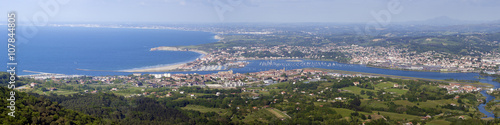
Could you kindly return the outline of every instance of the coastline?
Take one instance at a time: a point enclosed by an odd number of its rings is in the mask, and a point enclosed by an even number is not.
[[[151,48],[150,51],[189,51],[198,53],[202,55],[206,55],[209,53],[201,50],[193,49],[192,49],[177,47],[161,46],[159,47]]]
[[[172,64],[170,65],[168,64],[165,66],[150,67],[134,69],[122,70],[118,72],[161,72],[176,71],[180,71],[179,68],[180,67],[186,66],[187,64],[196,61],[194,60],[190,61],[189,61],[176,64]],[[201,58],[208,54],[208,52],[196,49],[190,49],[182,47],[175,47],[165,46],[161,46],[159,47],[151,48],[150,51],[187,51],[194,52],[199,54],[201,55],[197,58]],[[216,39],[218,43],[219,42],[224,38],[220,36],[216,34],[216,35],[213,36],[213,39]],[[177,29],[172,29],[175,30],[179,30]],[[187,31],[185,30],[180,30],[183,31]]]
[[[213,38],[219,41],[216,42],[219,42],[224,39],[224,38],[220,36],[218,34],[213,37]]]
[[[187,61],[187,62],[169,65],[168,64],[165,66],[151,67],[136,69],[123,70],[120,72],[161,72],[176,71],[180,68],[178,67],[186,66],[187,64],[192,62],[196,60],[191,60],[193,61]],[[194,52],[199,54],[201,55],[197,58],[201,58],[208,54],[207,52],[201,50],[191,49],[186,49],[178,47],[174,47],[163,46],[159,47],[151,48],[150,51],[187,51]]]
[[[155,67],[149,68],[140,69],[136,69],[124,70],[120,72],[161,72],[172,71],[176,69],[179,69],[177,68],[185,65],[188,63],[182,63],[180,64],[176,64],[164,66]]]

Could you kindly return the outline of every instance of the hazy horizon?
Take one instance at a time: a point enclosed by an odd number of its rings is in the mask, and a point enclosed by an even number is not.
[[[0,5],[1,10],[5,12],[14,11],[18,14],[18,21],[45,22],[51,23],[58,22],[105,22],[128,23],[144,22],[159,23],[197,23],[260,22],[280,23],[315,22],[344,23],[360,23],[383,20],[388,23],[395,22],[421,21],[441,17],[447,17],[458,20],[483,22],[500,20],[500,15],[495,13],[500,11],[500,1],[492,0],[441,0],[437,1],[427,0],[379,0],[375,1],[365,0],[353,0],[349,1],[335,0],[220,0],[140,0],[136,1],[124,0],[98,1],[100,0],[53,0],[33,2],[21,1],[12,1],[2,0],[4,4]],[[6,20],[6,16],[1,16],[0,20]]]

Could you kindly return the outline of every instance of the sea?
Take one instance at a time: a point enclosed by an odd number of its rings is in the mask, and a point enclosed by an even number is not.
[[[180,46],[206,44],[219,41],[213,37],[217,34],[207,32],[193,31],[187,31],[160,29],[107,28],[79,27],[50,27],[38,27],[38,32],[31,38],[21,39],[17,41],[16,47],[17,73],[20,75],[28,75],[33,73],[25,71],[31,71],[72,75],[86,75],[93,76],[116,75],[129,75],[132,73],[116,72],[112,71],[153,67],[176,64],[193,61],[201,56],[199,53],[184,51],[150,51],[151,48],[162,46]],[[281,60],[249,60],[249,65],[243,68],[230,69],[237,73],[244,73],[264,71],[275,69],[321,68],[381,74],[413,77],[435,79],[446,79],[477,80],[481,82],[492,84],[496,88],[500,88],[500,83],[492,81],[493,77],[486,77],[479,79],[479,73],[451,73],[408,71],[385,69],[369,67],[362,65],[337,63],[339,62],[306,60],[297,61]],[[0,65],[7,66],[7,47],[0,47],[0,56],[3,61]],[[204,74],[215,73],[219,71],[195,71],[191,72],[169,72],[167,73]],[[492,113],[484,110],[484,105],[479,105],[478,109],[489,117],[494,117]],[[0,30],[0,38],[7,41],[7,30]],[[483,92],[481,93],[487,97],[487,102],[495,98]],[[107,71],[83,71],[78,69],[105,70]],[[16,34],[18,36],[23,37],[23,32],[18,30]],[[8,29],[6,26],[0,26],[0,28]]]
[[[144,68],[187,62],[200,58],[201,54],[193,52],[167,51],[150,51],[151,48],[162,46],[175,46],[196,45],[217,42],[213,33],[194,31],[185,31],[162,29],[143,29],[121,28],[103,28],[81,27],[45,27],[38,27],[38,32],[32,38],[20,39],[25,36],[23,31],[17,30],[16,34],[19,38],[16,45],[16,59],[18,64],[17,71],[19,75],[23,75],[34,74],[30,72],[26,72],[26,70],[31,71],[51,73],[79,75],[123,75],[128,73],[89,71],[75,70],[79,69],[104,70],[111,71]],[[2,65],[6,65],[7,59],[7,47],[2,47],[0,57],[4,60]],[[1,39],[7,41],[7,32],[2,32]],[[8,42],[4,42],[6,46]],[[20,29],[26,29],[21,27]]]

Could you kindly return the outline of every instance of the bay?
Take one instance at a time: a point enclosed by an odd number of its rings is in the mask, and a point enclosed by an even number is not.
[[[116,75],[125,73],[94,72],[75,70],[78,69],[109,70],[122,70],[147,67],[186,62],[199,58],[200,54],[192,52],[168,51],[150,51],[150,48],[161,46],[176,46],[195,45],[216,42],[217,40],[213,38],[214,34],[205,32],[158,29],[139,29],[117,28],[97,28],[75,27],[37,27],[38,31],[32,38],[21,39],[25,34],[19,29],[26,29],[22,27],[18,27],[16,34],[18,39],[16,46],[16,58],[18,63],[17,70],[18,74],[23,75],[32,74],[34,73],[24,72],[24,70],[52,73],[86,75]],[[0,65],[6,65],[7,59],[7,48],[2,46],[0,56],[5,63]],[[1,35],[1,39],[7,40],[7,32],[0,32],[6,35]],[[0,26],[6,29],[8,28],[4,26]]]

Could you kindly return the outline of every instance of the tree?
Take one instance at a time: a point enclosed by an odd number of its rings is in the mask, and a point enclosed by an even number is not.
[[[360,106],[361,104],[361,102],[359,98],[354,98],[350,103],[355,106]]]
[[[364,121],[365,120],[367,119],[365,115],[361,115],[361,117]]]
[[[356,110],[356,112],[351,113],[351,116],[359,116],[359,114]]]

